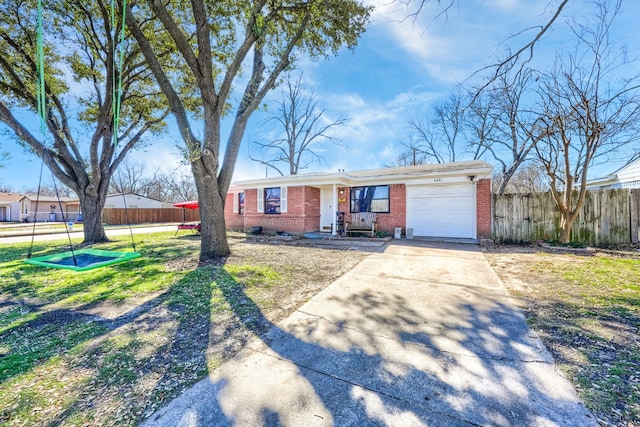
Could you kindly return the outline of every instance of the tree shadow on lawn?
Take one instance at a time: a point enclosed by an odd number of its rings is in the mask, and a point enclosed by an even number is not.
[[[39,424],[54,425],[72,420],[87,422],[93,419],[92,413],[101,412],[99,421],[118,419],[117,425],[129,425],[138,419],[156,403],[168,397],[174,397],[178,391],[202,378],[207,373],[206,354],[210,324],[211,276],[210,269],[198,269],[173,284],[168,290],[114,318],[107,318],[86,313],[81,305],[76,309],[58,309],[42,312],[40,306],[29,306],[24,302],[3,301],[5,315],[10,310],[22,310],[22,314],[33,313],[22,321],[15,322],[0,334],[0,346],[7,350],[3,355],[0,385],[14,384],[20,376],[40,370],[61,359],[65,376],[77,372],[68,392],[67,402],[49,412],[49,418],[40,419]],[[49,397],[20,384],[21,391],[0,405],[0,422],[9,422],[15,414],[10,408],[46,405]],[[61,378],[41,377],[42,381],[50,382],[55,385]],[[47,368],[44,377],[57,370]],[[157,338],[147,334],[161,334]]]
[[[409,301],[404,293],[367,286],[342,297],[320,297],[309,302],[279,326],[270,322],[237,282],[222,269],[217,269],[217,280],[236,318],[260,337],[236,358],[152,417],[145,425],[173,425],[188,421],[197,425],[271,425],[316,423],[322,425],[529,425],[578,423],[582,425],[596,425],[587,410],[577,403],[570,385],[555,375],[553,362],[526,326],[521,312],[505,301],[504,294],[489,295],[481,290],[464,288],[453,291],[447,305],[423,304],[429,299],[423,295],[419,301]],[[477,302],[464,302],[470,298]]]

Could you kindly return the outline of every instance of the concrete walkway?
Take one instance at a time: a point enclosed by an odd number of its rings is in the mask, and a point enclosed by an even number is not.
[[[501,282],[475,246],[396,240],[368,258],[313,298],[283,322],[273,327],[264,339],[257,339],[234,358],[148,419],[143,426],[277,426],[477,426],[597,426],[595,419],[578,400],[569,382],[556,371],[551,357],[537,336],[528,329],[523,315],[507,294]]]

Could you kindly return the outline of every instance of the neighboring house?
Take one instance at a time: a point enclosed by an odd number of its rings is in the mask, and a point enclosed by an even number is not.
[[[626,165],[609,175],[603,177],[592,179],[587,182],[587,190],[618,188],[640,188],[640,159],[637,160]]]
[[[4,222],[15,221],[20,221],[20,200],[23,196],[22,194],[14,193],[4,193],[0,192],[0,221]]]
[[[107,196],[104,208],[126,208],[130,209],[139,208],[173,208],[172,204],[132,193],[125,193],[124,196],[121,192],[120,194],[112,194]]]
[[[76,220],[81,213],[79,200],[77,198],[61,197],[38,196],[34,194],[27,194],[21,196],[20,203],[20,221],[30,222],[34,220],[38,222],[53,221],[60,221],[72,219]]]
[[[283,231],[294,233],[317,231],[336,233],[336,212],[343,212],[345,222],[350,222],[352,212],[373,212],[377,214],[378,229],[393,234],[396,227],[402,227],[403,234],[411,227],[414,236],[465,238],[478,239],[491,237],[491,186],[492,166],[482,161],[468,161],[445,164],[433,164],[371,170],[330,173],[310,173],[237,182],[229,191],[225,207],[225,219],[228,228],[247,230],[260,225],[264,231]]]

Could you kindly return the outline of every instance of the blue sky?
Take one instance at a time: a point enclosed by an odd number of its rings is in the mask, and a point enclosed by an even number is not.
[[[510,38],[522,30],[546,21],[555,10],[559,0],[465,0],[435,21],[437,1],[431,0],[416,20],[406,19],[407,11],[402,1],[370,0],[376,7],[369,30],[363,36],[354,52],[346,51],[326,61],[311,62],[303,59],[300,64],[305,87],[313,92],[328,121],[348,116],[347,125],[337,129],[336,135],[347,147],[339,149],[327,145],[322,152],[328,165],[316,165],[303,171],[327,171],[367,169],[380,167],[399,151],[398,142],[409,138],[408,120],[422,118],[434,102],[445,98],[477,70],[492,63],[507,46],[518,48],[532,37],[534,30]],[[0,173],[0,185],[8,186],[16,191],[36,187],[41,160],[25,154],[13,141],[3,138],[1,149],[11,151],[11,157]],[[551,63],[557,50],[575,45],[568,33],[567,20],[589,14],[591,1],[572,0],[557,23],[536,49],[535,61],[540,64]],[[155,140],[149,149],[131,153],[130,158],[135,161],[144,161],[150,172],[156,168],[169,173],[181,167],[176,144],[181,144],[180,138],[171,131]],[[262,126],[267,114],[258,112],[252,117],[241,148],[234,180],[265,177],[265,168],[249,159],[249,144],[266,132]],[[640,15],[640,1],[626,0],[614,31],[617,40],[628,40],[631,49],[637,49],[637,19]],[[622,158],[608,164],[611,169],[597,172],[610,172],[626,161]],[[278,99],[277,91],[268,96],[267,101]],[[50,173],[45,170],[45,180],[50,180]]]

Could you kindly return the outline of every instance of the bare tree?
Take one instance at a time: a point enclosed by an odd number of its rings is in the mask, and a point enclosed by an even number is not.
[[[500,78],[510,73],[526,68],[528,63],[533,59],[535,49],[539,44],[544,35],[551,29],[571,0],[560,0],[555,8],[550,8],[551,13],[547,19],[539,25],[534,26],[527,28],[523,28],[517,35],[528,33],[532,33],[529,41],[515,50],[508,49],[503,56],[493,63],[477,71],[475,74],[485,71],[490,71],[489,77],[485,79],[484,83],[476,88],[472,98],[479,96],[482,92]],[[434,0],[400,0],[394,0],[407,6],[408,10],[408,14],[407,18],[411,18],[415,19],[426,10],[429,3],[434,3]],[[450,10],[459,3],[458,0],[437,0],[437,8],[433,19],[436,20],[443,17],[447,18]],[[469,5],[465,2],[464,7]]]
[[[541,119],[539,113],[531,108],[531,99],[535,94],[533,86],[537,86],[538,75],[530,69],[518,69],[512,74],[501,74],[481,95],[474,98],[468,110],[468,125],[476,139],[476,144],[485,148],[500,166],[500,184],[497,189],[497,194],[502,194],[506,191],[510,181],[522,164],[529,159],[537,139],[541,136],[539,129],[541,125]]]
[[[507,185],[503,185],[504,176],[500,172],[494,173],[492,184],[494,188],[494,192],[498,193],[500,188],[502,192],[498,194],[509,193],[535,193],[547,191],[549,187],[548,178],[543,169],[538,164],[531,162],[522,164],[510,177]]]
[[[78,197],[70,188],[59,182],[52,177],[52,178],[40,184],[39,189],[38,187],[32,188],[25,188],[24,191],[25,193],[32,194],[49,197],[63,197],[67,198]]]
[[[435,104],[431,115],[422,120],[410,120],[409,125],[413,132],[413,142],[402,154],[406,156],[422,157],[424,163],[431,161],[442,163],[454,162],[463,159],[478,159],[485,155],[487,147],[472,140],[467,133],[469,129],[466,108],[468,104],[464,95],[455,92],[445,101]]]
[[[573,30],[579,41],[575,52],[559,57],[555,68],[541,79],[540,89],[542,121],[543,126],[535,147],[536,156],[549,178],[551,191],[562,216],[560,235],[561,243],[569,242],[571,228],[584,203],[589,169],[598,159],[605,159],[614,152],[619,153],[629,148],[640,139],[640,78],[638,74],[622,77],[623,68],[628,65],[624,50],[617,49],[609,38],[609,30],[620,10],[621,0],[611,2],[603,0],[597,3],[598,11],[594,22],[573,25]]]
[[[193,176],[185,171],[177,170],[171,173],[161,173],[158,169],[151,171],[147,169],[145,163],[141,162],[126,161],[121,164],[111,180],[110,193],[132,193],[158,200],[170,202],[174,202],[197,199],[197,193]]]
[[[553,13],[548,20],[539,26],[523,29],[521,33],[530,31],[534,31],[533,36],[529,42],[514,51],[508,50],[502,59],[478,71],[492,70],[492,73],[485,83],[477,88],[476,95],[479,95],[485,88],[489,87],[492,83],[513,72],[518,73],[526,68],[533,58],[534,54],[534,50],[542,38],[549,30],[561,15],[570,0],[561,0],[558,4]]]
[[[154,180],[148,177],[148,172],[144,163],[127,160],[125,162],[121,163],[111,178],[109,190],[110,193],[124,194],[129,193],[137,194],[147,196],[146,191],[149,181]]]
[[[296,81],[292,81],[292,77],[288,74],[285,78],[285,86],[281,93],[281,99],[278,106],[277,112],[266,120],[265,124],[274,126],[278,136],[274,139],[269,141],[255,141],[250,158],[277,171],[281,175],[285,175],[283,167],[288,167],[288,174],[293,175],[315,163],[326,165],[326,161],[320,153],[321,144],[329,143],[335,145],[341,145],[341,140],[332,134],[332,129],[346,124],[347,118],[340,118],[332,122],[326,121],[324,116],[325,110],[319,108],[313,93],[305,91],[301,81],[301,74]],[[279,167],[280,162],[285,164]]]
[[[174,202],[197,200],[197,189],[192,175],[187,173],[184,171],[177,171],[176,173],[168,174],[163,174],[159,176],[158,183],[161,189],[165,191],[162,200]]]
[[[6,151],[0,151],[0,169],[4,168],[5,166],[6,161],[10,159],[10,153]],[[0,143],[0,150],[1,148],[2,147]],[[1,179],[0,177],[0,181],[1,183]]]
[[[401,141],[397,143],[402,147],[401,152],[394,158],[383,163],[383,167],[398,167],[419,165],[428,163],[428,158],[420,144],[410,139],[408,143]]]

